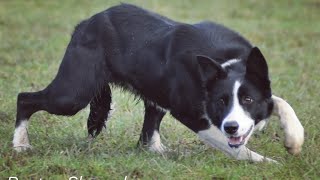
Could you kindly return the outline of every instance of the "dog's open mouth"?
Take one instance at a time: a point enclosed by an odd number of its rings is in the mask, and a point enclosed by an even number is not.
[[[236,136],[232,136],[228,137],[228,145],[233,148],[237,148],[245,143],[246,141],[247,136],[249,135],[253,128],[253,124],[250,128],[244,135],[235,137]]]

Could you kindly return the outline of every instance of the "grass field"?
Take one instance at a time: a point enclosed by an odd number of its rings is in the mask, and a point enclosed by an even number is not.
[[[194,134],[167,114],[161,128],[163,143],[173,151],[163,156],[135,149],[142,126],[143,110],[143,103],[136,103],[132,95],[113,89],[113,100],[116,104],[116,110],[102,134],[92,143],[86,143],[86,123],[88,108],[71,117],[54,116],[44,112],[39,112],[32,117],[29,132],[34,151],[17,154],[12,151],[11,143],[14,127],[17,94],[22,91],[36,91],[45,87],[55,76],[74,26],[81,20],[120,2],[108,0],[28,1],[16,0],[10,1],[0,0],[0,179],[16,176],[20,179],[67,179],[71,176],[98,179],[176,179],[320,179],[320,173],[320,102],[319,90],[320,86],[320,2],[316,0],[293,0],[265,1],[251,0],[247,1],[193,0],[138,0],[129,2],[157,12],[176,20],[190,23],[206,20],[217,21],[241,33],[260,48],[267,59],[271,74],[273,93],[286,99],[292,105],[305,128],[305,143],[302,153],[296,157],[287,153],[283,146],[283,133],[276,118],[272,118],[266,130],[251,139],[248,146],[257,152],[280,161],[282,165],[263,163],[252,163],[245,161],[236,161],[201,143]]]

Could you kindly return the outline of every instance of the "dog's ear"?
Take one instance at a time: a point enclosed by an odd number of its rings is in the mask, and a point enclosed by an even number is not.
[[[256,47],[252,48],[247,60],[246,65],[246,73],[245,78],[246,78],[258,85],[262,88],[264,89],[265,93],[266,96],[271,97],[271,93],[270,82],[269,78],[267,62],[266,61],[260,50]]]
[[[247,74],[251,74],[259,77],[259,79],[269,79],[268,76],[268,67],[265,59],[260,50],[256,47],[255,47],[253,48],[252,48],[247,60],[246,67],[246,72]]]
[[[217,78],[223,78],[227,76],[227,72],[223,69],[221,65],[214,60],[209,57],[202,55],[198,55],[196,56],[199,66],[200,64],[200,68],[201,78],[203,82],[206,82],[212,79]]]

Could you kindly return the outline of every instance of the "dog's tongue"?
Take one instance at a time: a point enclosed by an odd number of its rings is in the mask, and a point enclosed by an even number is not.
[[[243,136],[239,136],[241,137],[232,137],[228,138],[229,145],[230,144],[234,144],[232,145],[240,144],[243,140]]]

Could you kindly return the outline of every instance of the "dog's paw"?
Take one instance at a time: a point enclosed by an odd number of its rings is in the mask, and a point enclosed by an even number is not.
[[[300,153],[302,149],[302,146],[304,142],[304,129],[294,111],[292,107],[284,100],[278,97],[274,96],[272,96],[274,103],[274,114],[278,116],[279,117],[281,122],[281,126],[284,130],[285,138],[284,145],[289,153],[295,155]]]
[[[18,146],[14,146],[13,149],[17,152],[24,152],[28,150],[32,150],[34,148],[30,145],[20,145]]]
[[[289,153],[295,155],[299,154],[301,152],[303,143],[304,141],[304,129],[300,123],[289,124],[285,129],[285,140],[284,145]]]
[[[264,160],[264,162],[272,163],[280,165],[281,164],[277,161],[270,158],[265,157]]]
[[[94,136],[90,134],[89,134],[86,139],[86,140],[88,143],[92,143],[94,140]]]
[[[289,153],[295,155],[299,154],[301,152],[303,143],[304,143],[304,129],[291,107],[290,108],[287,112],[283,112],[284,115],[280,117],[282,122],[282,128],[283,126],[285,136],[284,145]]]
[[[168,148],[161,143],[154,143],[150,145],[149,145],[148,149],[150,152],[154,152],[157,153],[162,154],[168,151]]]

